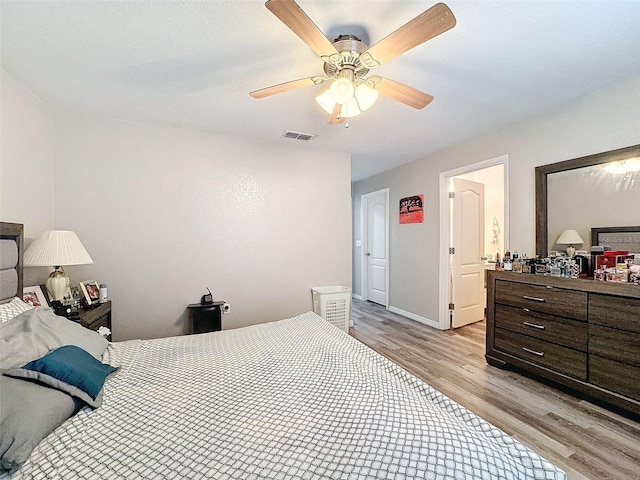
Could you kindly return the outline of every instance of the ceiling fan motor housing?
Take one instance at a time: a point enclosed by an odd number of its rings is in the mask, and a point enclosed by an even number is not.
[[[329,77],[334,77],[339,76],[340,71],[345,68],[354,72],[354,77],[363,78],[370,70],[362,67],[361,66],[359,60],[361,54],[368,50],[368,46],[357,37],[353,35],[341,35],[334,40],[333,44],[335,48],[340,55],[340,66],[336,65],[336,62],[324,62],[324,68],[325,74]]]

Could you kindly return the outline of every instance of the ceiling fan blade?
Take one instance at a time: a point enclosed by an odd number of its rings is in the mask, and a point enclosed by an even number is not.
[[[330,125],[342,123],[346,120],[345,119],[339,116],[341,109],[342,106],[339,104],[335,104],[332,113],[329,115],[328,122]]]
[[[376,84],[375,88],[382,95],[410,106],[417,109],[421,109],[428,105],[432,101],[434,97],[430,95],[408,86],[395,81],[384,78],[380,78],[379,82]]]
[[[268,0],[264,5],[308,45],[318,56],[330,56],[338,52],[333,45],[299,6],[294,0]]]
[[[258,99],[288,91],[298,88],[322,84],[326,79],[326,77],[317,77],[310,77],[287,82],[256,90],[249,93],[251,96]]]
[[[443,3],[438,3],[398,29],[367,50],[364,55],[369,54],[378,64],[382,64],[401,54],[454,27],[456,23],[456,19],[448,6]]]

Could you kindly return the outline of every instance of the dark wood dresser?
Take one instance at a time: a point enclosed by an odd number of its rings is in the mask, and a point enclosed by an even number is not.
[[[486,359],[489,364],[502,368],[515,367],[521,371],[549,379],[582,394],[640,417],[640,286],[508,272],[487,271],[487,304]]]

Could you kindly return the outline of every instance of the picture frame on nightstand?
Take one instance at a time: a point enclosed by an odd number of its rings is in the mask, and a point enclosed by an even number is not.
[[[81,290],[87,305],[94,305],[99,303],[99,286],[96,280],[92,280],[85,281],[79,282],[80,291]]]
[[[49,302],[48,298],[44,292],[45,290],[44,285],[37,285],[33,286],[23,287],[23,301],[35,307],[42,306],[49,306]]]

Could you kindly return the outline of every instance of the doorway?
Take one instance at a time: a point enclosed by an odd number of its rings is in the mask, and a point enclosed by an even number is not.
[[[361,212],[363,237],[362,252],[362,283],[361,288],[362,300],[375,302],[388,308],[389,300],[389,193],[389,188],[361,195]]]
[[[484,269],[492,267],[490,260],[499,252],[501,254],[508,249],[508,218],[508,154],[492,159],[446,172],[440,173],[440,237],[439,312],[439,328],[444,329],[454,328],[473,321],[482,320],[485,306]],[[484,206],[482,214],[472,215],[467,214],[466,220],[454,222],[452,186],[454,178],[484,185]],[[480,242],[475,248],[467,251],[463,262],[460,256],[461,252],[449,253],[457,238],[456,246],[460,249],[460,238],[465,240],[467,250],[472,240]],[[474,195],[466,195],[468,200],[466,207],[471,212],[478,200],[474,199]],[[483,217],[482,224],[483,228],[474,225],[479,215]],[[468,188],[465,192],[473,192],[473,188]],[[456,265],[458,269],[454,276],[454,269]],[[460,293],[465,292],[466,297]]]

